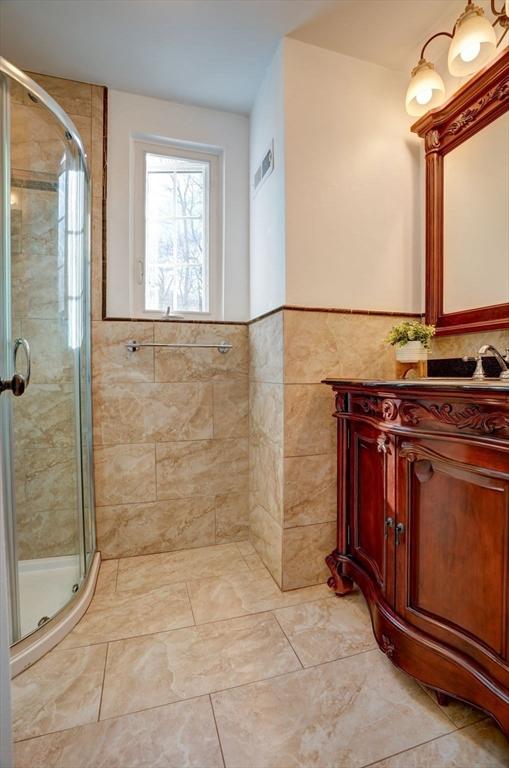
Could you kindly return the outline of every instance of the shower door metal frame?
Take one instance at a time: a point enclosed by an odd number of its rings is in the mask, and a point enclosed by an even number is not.
[[[83,142],[72,120],[52,97],[22,71],[0,56],[0,220],[5,223],[0,240],[0,300],[4,308],[0,313],[0,340],[5,339],[5,344],[0,347],[0,352],[3,356],[2,365],[7,373],[13,364],[10,295],[11,276],[10,269],[10,105],[9,80],[17,82],[55,117],[67,134],[67,138],[75,143],[82,165],[87,191],[85,198],[84,225],[85,251],[82,262],[84,283],[83,330],[82,344],[87,352],[83,362],[83,347],[76,351],[77,367],[83,370],[90,396],[82,409],[82,376],[76,376],[75,400],[76,414],[75,426],[77,439],[79,470],[77,515],[82,514],[78,529],[80,552],[80,587],[85,583],[95,551],[95,528],[93,470],[91,380],[90,314],[91,288],[90,272],[91,268],[90,250],[91,246],[91,188],[89,163]],[[5,425],[1,455],[3,464],[0,468],[6,481],[3,485],[3,505],[5,527],[7,538],[11,624],[11,643],[13,635],[21,641],[18,584],[16,534],[14,514],[13,481],[12,397],[0,397],[0,417]],[[89,476],[86,487],[89,498],[91,532],[88,537],[94,542],[94,549],[88,554],[85,526],[85,517],[83,463],[79,458],[86,452]],[[81,440],[83,429],[86,433],[86,441]],[[68,602],[56,615],[67,608]],[[82,423],[84,412],[86,424]]]

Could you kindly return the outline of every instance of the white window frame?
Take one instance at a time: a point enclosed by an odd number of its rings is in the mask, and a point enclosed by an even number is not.
[[[223,302],[222,279],[223,271],[221,183],[220,178],[220,156],[209,151],[187,148],[175,143],[155,143],[134,139],[133,144],[134,175],[133,182],[133,226],[131,256],[131,293],[130,300],[133,317],[147,319],[161,319],[165,312],[149,311],[145,309],[146,241],[145,233],[146,223],[146,154],[164,155],[208,163],[209,172],[208,209],[205,213],[204,224],[208,246],[208,264],[206,264],[208,288],[208,311],[200,312],[187,312],[172,308],[172,313],[188,320],[223,320]]]

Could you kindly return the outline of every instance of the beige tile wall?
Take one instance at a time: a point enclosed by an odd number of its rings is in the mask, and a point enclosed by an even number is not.
[[[393,350],[383,342],[390,327],[400,318],[297,310],[284,310],[250,325],[251,424],[250,503],[251,538],[260,555],[284,590],[321,583],[328,577],[323,558],[335,547],[336,529],[336,423],[332,417],[333,401],[330,389],[319,382],[326,377],[392,377],[395,372]]]
[[[468,356],[475,356],[482,345],[489,343],[494,345],[504,354],[505,350],[509,348],[509,329],[503,329],[496,331],[490,331],[482,333],[476,333],[446,336],[433,339],[431,356],[434,358],[446,358]]]
[[[98,547],[105,558],[145,554],[246,539],[248,534],[248,334],[246,325],[132,322],[107,320],[93,322],[93,383],[96,513]],[[234,346],[225,356],[213,349],[181,350],[144,348],[130,353],[124,346],[129,339],[167,342],[206,343],[225,339]]]

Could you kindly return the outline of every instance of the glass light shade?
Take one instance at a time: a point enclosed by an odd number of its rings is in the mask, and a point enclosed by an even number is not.
[[[482,9],[476,6],[468,6],[465,12],[458,20],[453,38],[449,47],[448,60],[448,67],[451,74],[455,76],[465,76],[473,73],[489,60],[496,50],[496,34],[489,20],[485,18]]]
[[[419,63],[412,71],[412,76],[407,91],[405,104],[407,113],[413,116],[420,116],[424,114],[428,111],[438,106],[444,101],[445,95],[445,87],[442,78],[435,70],[432,64],[423,59]]]

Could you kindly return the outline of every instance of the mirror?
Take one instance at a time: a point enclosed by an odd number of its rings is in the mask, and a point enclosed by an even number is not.
[[[509,327],[509,46],[492,63],[469,80],[442,107],[429,111],[412,126],[412,131],[424,139],[426,163],[426,321],[435,325],[437,336]]]
[[[446,314],[485,307],[509,302],[509,113],[505,113],[445,156],[444,161],[444,243],[443,310]]]

